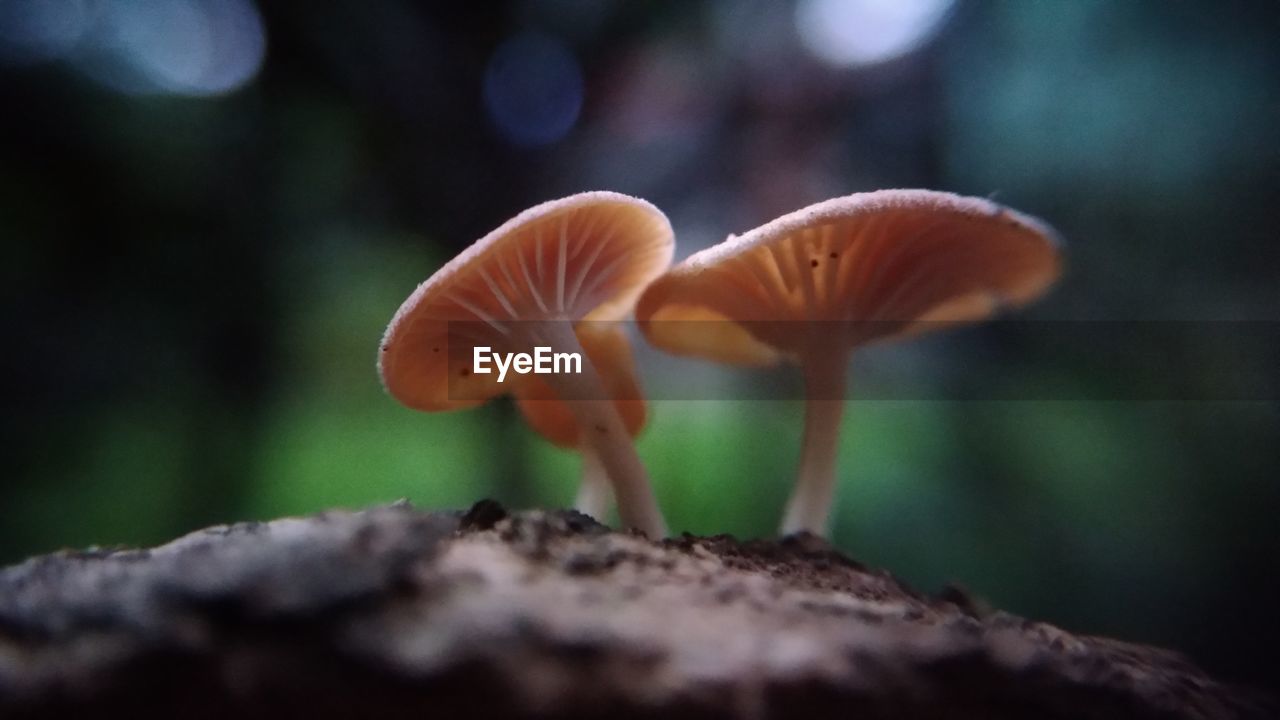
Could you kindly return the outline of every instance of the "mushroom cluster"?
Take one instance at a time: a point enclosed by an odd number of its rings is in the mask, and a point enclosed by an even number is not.
[[[858,347],[988,318],[1003,308],[1021,306],[1041,296],[1062,270],[1058,238],[1045,223],[987,200],[925,190],[885,190],[833,199],[793,212],[692,256],[669,271],[674,236],[664,214],[644,201],[608,192],[585,193],[531,208],[477,242],[417,288],[392,319],[381,348],[379,368],[386,389],[406,406],[429,411],[473,406],[499,394],[512,394],[529,426],[555,444],[582,452],[584,472],[577,507],[599,518],[614,495],[622,524],[657,537],[666,529],[632,439],[647,417],[626,336],[617,323],[633,311],[645,339],[665,351],[733,364],[766,365],[787,362],[799,364],[805,385],[805,425],[795,486],[780,531],[826,534],[835,489],[838,440],[845,402],[848,360]],[[583,355],[581,373],[517,377],[509,387],[472,370],[473,351],[481,345],[515,352],[542,346]]]
[[[542,374],[555,398],[564,401],[578,428],[573,443],[586,447],[608,476],[623,524],[656,537],[665,535],[665,524],[625,421],[605,389],[605,383],[574,329],[579,323],[619,321],[629,314],[641,290],[670,265],[674,246],[673,232],[665,215],[646,201],[611,192],[588,192],[542,204],[525,211],[470,246],[419,286],[402,304],[386,330],[379,353],[379,372],[386,390],[404,405],[427,412],[473,407],[501,394],[539,396],[519,374],[507,385],[496,372],[478,372],[475,362],[477,347],[509,355],[534,354],[539,347],[581,358],[579,371]]]
[[[925,190],[885,190],[833,199],[793,212],[692,256],[649,286],[635,311],[642,331],[651,343],[670,352],[732,363],[766,365],[784,361],[798,364],[804,377],[806,408],[802,450],[793,493],[785,512],[780,532],[825,534],[836,484],[835,468],[849,357],[856,347],[986,318],[1002,307],[1023,305],[1044,293],[1061,271],[1057,239],[1049,226],[990,201]]]

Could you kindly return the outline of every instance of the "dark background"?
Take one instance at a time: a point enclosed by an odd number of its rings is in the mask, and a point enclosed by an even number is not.
[[[1274,391],[1280,299],[1280,3],[1258,2],[843,0],[639,3],[557,0],[474,4],[382,3],[0,1],[0,326],[4,330],[0,562],[71,546],[156,543],[203,525],[410,498],[424,507],[462,507],[486,495],[516,506],[568,504],[578,461],[531,435],[507,402],[446,416],[412,413],[381,393],[373,364],[379,335],[402,299],[447,258],[524,207],[585,189],[611,189],[646,197],[671,216],[681,257],[788,211],[828,197],[885,187],[927,187],[995,198],[1053,223],[1068,241],[1069,273],[1051,296],[1012,322],[864,352],[854,366],[834,539],[846,552],[931,590],[955,580],[998,606],[1072,629],[1177,647],[1226,678],[1280,685],[1276,519],[1280,514],[1280,404]],[[799,445],[801,407],[790,401],[746,400],[757,375],[640,351],[646,384],[662,385],[664,372],[696,379],[700,398],[657,400],[640,446],[674,530],[770,535],[781,512]],[[1156,340],[1132,341],[1135,321],[1161,321]],[[877,378],[891,377],[911,392],[878,391]]]

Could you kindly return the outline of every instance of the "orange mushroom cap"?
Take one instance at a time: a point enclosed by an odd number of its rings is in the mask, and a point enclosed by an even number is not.
[[[643,428],[647,419],[646,404],[638,382],[630,344],[623,329],[615,323],[581,323],[577,329],[577,335],[589,359],[599,369],[607,393],[613,401],[630,435],[635,438]],[[552,443],[563,448],[576,448],[580,446],[581,428],[570,410],[541,379],[532,378],[521,387],[516,396],[516,404],[528,424],[539,434]]]
[[[510,346],[511,338],[502,331],[524,321],[618,320],[629,312],[642,289],[669,265],[673,252],[673,232],[664,214],[646,201],[613,192],[588,192],[541,204],[524,211],[473,244],[423,283],[404,301],[386,330],[379,353],[379,373],[386,390],[401,403],[418,410],[437,411],[470,407],[519,387],[520,378],[497,383],[497,375],[468,372],[476,345],[521,352],[529,348]]]
[[[851,347],[989,317],[1002,306],[1020,306],[1043,294],[1061,272],[1058,236],[1045,223],[987,200],[927,190],[884,190],[831,199],[783,216],[749,232],[691,256],[650,285],[639,300],[635,316],[648,340],[667,351],[736,364],[770,364],[802,354],[814,341],[812,322],[822,323],[821,343]]]

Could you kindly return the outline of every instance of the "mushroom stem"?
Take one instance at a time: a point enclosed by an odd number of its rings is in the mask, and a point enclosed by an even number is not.
[[[567,320],[554,320],[539,324],[533,333],[538,344],[550,346],[554,352],[576,353],[581,359],[581,373],[552,373],[545,376],[547,383],[567,405],[581,429],[583,449],[596,455],[606,471],[616,498],[620,522],[626,527],[637,529],[653,538],[666,537],[666,526],[652,491],[648,476],[624,423],[597,372],[576,336],[571,322]]]
[[[845,379],[848,355],[845,351],[820,351],[808,353],[802,364],[805,387],[806,410],[802,449],[794,489],[786,509],[780,532],[784,535],[805,531],[821,536],[826,536],[835,491],[838,442],[845,401]]]
[[[599,456],[591,446],[583,446],[580,451],[582,459],[582,479],[574,504],[576,510],[602,522],[608,512],[612,496],[609,485],[608,474]]]

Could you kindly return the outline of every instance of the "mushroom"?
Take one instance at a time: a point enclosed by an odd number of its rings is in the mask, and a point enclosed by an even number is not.
[[[580,322],[620,320],[629,313],[644,286],[669,266],[673,251],[673,232],[665,215],[646,201],[612,192],[588,192],[541,204],[521,213],[469,247],[426,280],[406,299],[388,325],[379,353],[379,372],[386,390],[401,403],[422,411],[441,411],[475,406],[502,394],[518,395],[529,376],[515,357],[535,355],[541,348],[566,363],[560,370],[538,375],[566,405],[584,432],[580,442],[598,457],[610,480],[622,523],[656,538],[665,535],[665,525],[627,427],[605,390],[600,374],[582,348],[574,328]],[[503,374],[490,364],[478,365],[486,349],[492,357],[505,355],[516,372]]]
[[[592,446],[583,442],[583,430],[565,403],[558,400],[549,385],[534,378],[522,388],[516,397],[517,406],[530,427],[557,447],[578,450],[582,457],[582,478],[574,505],[576,510],[601,520],[608,511],[612,499],[607,474]],[[607,394],[613,401],[631,437],[637,436],[646,423],[646,405],[637,380],[630,345],[622,328],[616,323],[581,323],[576,331],[587,356],[601,375]]]
[[[987,318],[1002,307],[1024,305],[1044,293],[1060,273],[1059,243],[1053,230],[1040,221],[987,200],[925,190],[884,190],[828,200],[783,216],[745,234],[695,254],[650,285],[640,299],[635,315],[647,340],[668,351],[736,364],[767,365],[786,360],[800,365],[805,383],[805,425],[796,483],[780,528],[783,535],[803,531],[825,535],[834,494],[838,437],[844,406],[847,363],[855,347]]]

